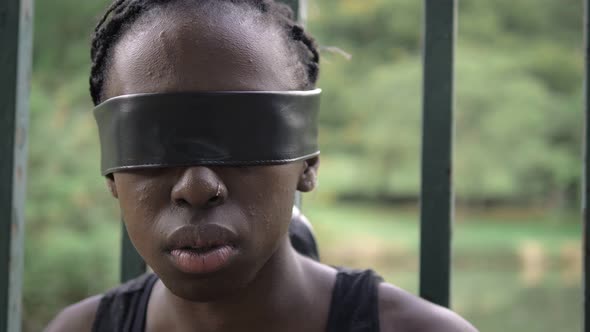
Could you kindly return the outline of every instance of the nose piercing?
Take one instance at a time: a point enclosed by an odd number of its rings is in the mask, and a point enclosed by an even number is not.
[[[219,198],[221,194],[221,186],[219,182],[217,185],[217,191],[215,197],[215,198]]]

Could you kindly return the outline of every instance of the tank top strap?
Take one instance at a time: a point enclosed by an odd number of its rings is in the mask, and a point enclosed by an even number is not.
[[[127,332],[143,332],[145,328],[146,314],[150,295],[153,287],[158,278],[155,274],[150,273],[131,280],[124,284],[105,293],[100,302],[96,313],[96,317],[92,328],[92,332],[110,332],[114,331]]]
[[[340,268],[339,267],[333,292],[328,320],[328,325],[327,332],[379,332],[378,284],[383,280],[374,271],[370,270],[359,271]]]

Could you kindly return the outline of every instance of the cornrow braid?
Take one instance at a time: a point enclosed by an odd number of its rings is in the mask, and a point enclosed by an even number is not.
[[[101,102],[106,76],[108,61],[111,55],[111,50],[116,43],[127,30],[139,17],[150,9],[162,4],[171,3],[179,0],[115,0],[108,8],[96,27],[93,35],[90,54],[92,63],[90,75],[90,93],[95,106]],[[295,56],[302,69],[298,74],[302,83],[301,88],[306,90],[311,89],[315,86],[319,73],[319,51],[315,41],[294,19],[294,13],[288,5],[269,0],[222,0],[235,4],[246,4],[273,18],[284,31],[288,42],[287,45]],[[184,0],[197,2],[206,0]]]

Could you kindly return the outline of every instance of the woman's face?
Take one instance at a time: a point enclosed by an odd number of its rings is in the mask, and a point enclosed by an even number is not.
[[[296,189],[307,191],[312,190],[315,184],[318,159],[274,166],[238,167],[176,167],[118,172],[108,182],[113,193],[118,199],[130,238],[141,255],[175,295],[191,300],[207,300],[217,298],[247,285],[276,254],[278,246],[284,245]],[[124,94],[202,91],[257,90],[296,90],[298,86],[293,63],[277,27],[267,22],[262,14],[247,15],[228,4],[228,10],[218,10],[203,14],[174,9],[158,10],[157,15],[148,13],[129,29],[113,49],[108,71],[103,100]]]

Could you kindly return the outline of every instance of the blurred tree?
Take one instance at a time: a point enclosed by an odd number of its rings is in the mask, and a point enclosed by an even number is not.
[[[497,202],[549,200],[559,207],[565,200],[575,206],[580,167],[582,59],[581,40],[582,28],[581,3],[571,0],[561,2],[524,0],[517,3],[505,0],[484,3],[467,0],[460,2],[460,30],[457,57],[457,124],[455,161],[456,190],[459,198]],[[320,85],[326,90],[322,118],[322,143],[325,148],[324,158],[333,163],[351,164],[354,160],[356,176],[341,176],[351,174],[343,165],[335,167],[339,171],[322,174],[324,189],[355,196],[377,197],[418,196],[419,167],[421,76],[419,54],[422,4],[414,1],[369,1],[361,6],[355,1],[325,1],[314,11],[312,27],[321,44],[342,47],[353,56],[349,63],[330,53],[325,54]]]

